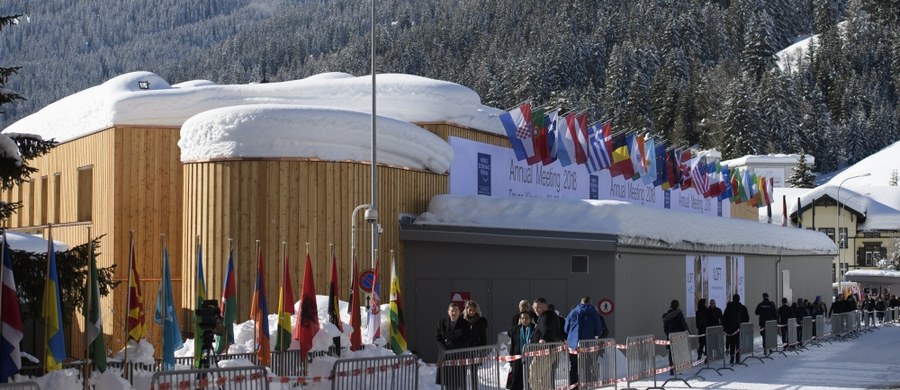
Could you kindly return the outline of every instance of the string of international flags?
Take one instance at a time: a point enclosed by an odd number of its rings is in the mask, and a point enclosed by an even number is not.
[[[313,346],[313,339],[320,329],[311,259],[307,243],[307,250],[299,313],[295,312],[288,255],[283,251],[275,350],[286,351],[296,339],[302,354],[307,354]],[[24,334],[9,245],[4,231],[2,247],[3,262],[0,271],[2,286],[2,308],[0,342],[0,383],[8,383],[22,368],[20,344]],[[42,316],[47,325],[43,344],[44,368],[46,372],[60,370],[67,357],[65,344],[59,280],[51,231],[48,235],[47,270]],[[161,239],[163,256],[160,283],[153,321],[162,328],[162,370],[175,370],[175,351],[183,347],[183,342],[173,297],[168,251],[163,235]],[[99,298],[96,262],[91,248],[84,306],[86,355],[102,373],[107,368]],[[254,322],[256,355],[260,365],[269,365],[271,352],[265,277],[265,256],[257,240],[257,269],[256,282],[252,296],[251,318]],[[135,256],[133,235],[129,244],[128,293],[124,326],[128,342],[139,342],[147,336],[145,302]],[[233,245],[231,244],[219,306],[224,330],[216,339],[215,353],[222,354],[235,342],[234,325],[237,319],[237,295]],[[395,259],[391,250],[392,262],[390,280],[390,348],[397,354],[403,353],[407,348],[400,285]],[[359,269],[355,257],[351,263],[353,279],[349,309],[351,332],[350,336],[350,351],[363,349],[361,326]],[[343,331],[338,298],[339,285],[338,264],[333,244],[331,247],[331,268],[328,295],[328,321]],[[370,299],[367,304],[369,341],[374,342],[380,335],[380,307],[378,269],[376,261]],[[198,239],[196,246],[196,273],[195,288],[198,307],[207,297],[203,272],[202,249]],[[199,319],[195,318],[195,367],[200,363],[202,331],[199,327]],[[290,317],[295,314],[299,315],[292,330]],[[125,358],[126,362],[128,348],[124,348]]]
[[[545,106],[533,107],[531,101],[526,101],[499,116],[510,143],[518,161],[525,161],[530,165],[540,164],[547,165],[558,162],[563,166],[584,165],[590,174],[607,169],[611,176],[642,182],[665,190],[678,189],[685,191],[693,188],[699,196],[737,203],[745,202],[754,207],[772,207],[774,178],[757,175],[749,169],[741,169],[725,166],[717,160],[708,159],[708,152],[690,148],[668,147],[664,141],[657,141],[650,135],[625,130],[614,133],[611,120],[588,123],[586,112],[560,113],[560,109],[550,109]]]

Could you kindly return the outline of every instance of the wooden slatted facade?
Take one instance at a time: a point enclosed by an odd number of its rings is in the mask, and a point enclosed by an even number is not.
[[[268,305],[273,313],[277,306],[282,241],[286,243],[297,300],[308,241],[318,295],[327,293],[330,261],[329,244],[334,244],[341,269],[341,299],[348,299],[351,228],[351,212],[356,206],[370,202],[370,164],[351,161],[338,162],[307,159],[253,159],[181,163],[177,128],[162,127],[116,126],[60,144],[48,154],[31,162],[39,170],[30,181],[0,195],[4,201],[23,201],[23,208],[7,224],[13,231],[47,234],[47,224],[53,224],[53,238],[75,245],[86,242],[89,226],[94,236],[103,235],[99,266],[117,265],[116,278],[122,282],[104,302],[104,326],[107,348],[115,351],[123,347],[129,240],[129,231],[134,231],[137,265],[141,277],[149,340],[160,350],[160,329],[152,320],[161,271],[161,234],[167,235],[176,303],[184,337],[192,337],[189,317],[194,307],[196,267],[194,249],[196,237],[203,246],[203,262],[208,298],[220,297],[230,240],[234,241],[238,276],[239,321],[247,321],[255,273],[255,240],[260,240],[266,258]],[[399,239],[399,216],[424,212],[431,197],[448,192],[448,175],[424,171],[379,165],[379,221],[383,230],[379,240],[383,301],[387,301],[390,260],[389,250],[394,250],[400,270],[403,274],[403,251]],[[506,137],[444,123],[429,123],[420,125],[446,140],[452,136],[508,147]],[[362,265],[369,265],[371,228],[360,212],[357,218],[357,257]],[[69,339],[69,355],[82,357],[81,316],[76,315]]]

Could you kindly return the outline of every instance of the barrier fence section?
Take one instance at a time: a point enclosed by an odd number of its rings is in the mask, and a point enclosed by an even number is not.
[[[678,376],[692,368],[691,351],[689,341],[689,335],[688,331],[669,333],[669,351],[671,355],[672,366],[674,377],[667,379],[661,387],[665,387],[671,380],[683,381],[689,388],[690,386],[685,379]]]
[[[38,384],[34,382],[28,381],[20,382],[0,384],[0,389],[5,390],[41,390]]]
[[[154,373],[151,379],[150,390],[172,390],[189,389],[204,390],[208,389],[251,390],[265,390],[269,388],[266,366],[251,366],[244,367],[200,369],[172,371],[162,371]]]
[[[447,350],[442,351],[439,357],[437,366],[440,371],[441,387],[445,389],[500,389],[499,363],[499,345]]]
[[[746,354],[743,360],[734,362],[745,366],[748,359],[756,359],[763,363],[761,358],[755,355],[754,337],[755,331],[754,333],[755,325],[750,322],[740,323],[739,332],[739,337],[738,354]]]
[[[721,375],[720,370],[725,369],[733,371],[733,369],[726,366],[724,358],[725,356],[725,339],[723,326],[720,325],[716,326],[711,326],[706,328],[706,352],[705,367],[698,370],[697,374],[707,369],[714,370],[717,374]],[[709,364],[722,360],[722,366],[718,368],[713,367]]]
[[[411,354],[406,355],[364,358],[358,358],[338,359],[333,366],[330,377],[332,382],[331,389],[336,390],[340,389],[403,390],[414,390],[418,388],[418,356]],[[465,383],[457,382],[461,388],[465,388]],[[455,368],[464,369],[464,366],[455,366]]]
[[[801,319],[801,345],[806,346],[810,344],[813,338],[813,334],[812,317],[806,316]]]
[[[825,321],[825,316],[820,314],[816,316],[814,326],[815,324],[815,339],[818,341],[822,341],[826,339],[825,325],[826,319]]]
[[[798,346],[797,323],[795,318],[789,318],[787,321],[787,336],[788,334],[787,346],[791,348],[797,348]]]
[[[764,323],[764,329],[765,331],[763,339],[763,348],[765,352],[765,356],[771,355],[777,348],[778,343],[777,339],[779,335],[778,328],[776,320],[769,320]]]
[[[568,388],[570,362],[568,356],[568,349],[565,343],[560,342],[552,343],[535,343],[527,344],[523,347],[524,389],[529,390],[563,390]]]
[[[616,383],[616,360],[617,352],[615,339],[607,338],[606,339],[580,340],[577,347],[578,357],[578,384],[580,389],[585,389],[602,387]]]
[[[626,381],[629,389],[632,382],[652,377],[655,385],[656,380],[655,375],[655,339],[653,335],[643,335],[641,336],[631,336],[626,338],[626,348],[627,374]]]

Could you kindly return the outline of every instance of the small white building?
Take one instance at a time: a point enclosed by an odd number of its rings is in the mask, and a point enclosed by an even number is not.
[[[774,188],[787,187],[786,181],[792,174],[799,162],[800,158],[800,154],[772,154],[768,155],[749,155],[730,160],[722,161],[721,165],[725,165],[730,168],[749,169],[758,175],[773,178],[774,184]],[[806,164],[810,166],[814,166],[815,160],[814,156],[806,155]]]

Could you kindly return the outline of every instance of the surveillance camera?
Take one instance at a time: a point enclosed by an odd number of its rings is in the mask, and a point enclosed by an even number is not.
[[[623,257],[624,256],[620,253],[616,253],[616,259],[622,259]]]
[[[365,211],[364,216],[365,220],[370,223],[376,223],[378,219],[378,217],[377,210],[370,208]]]

